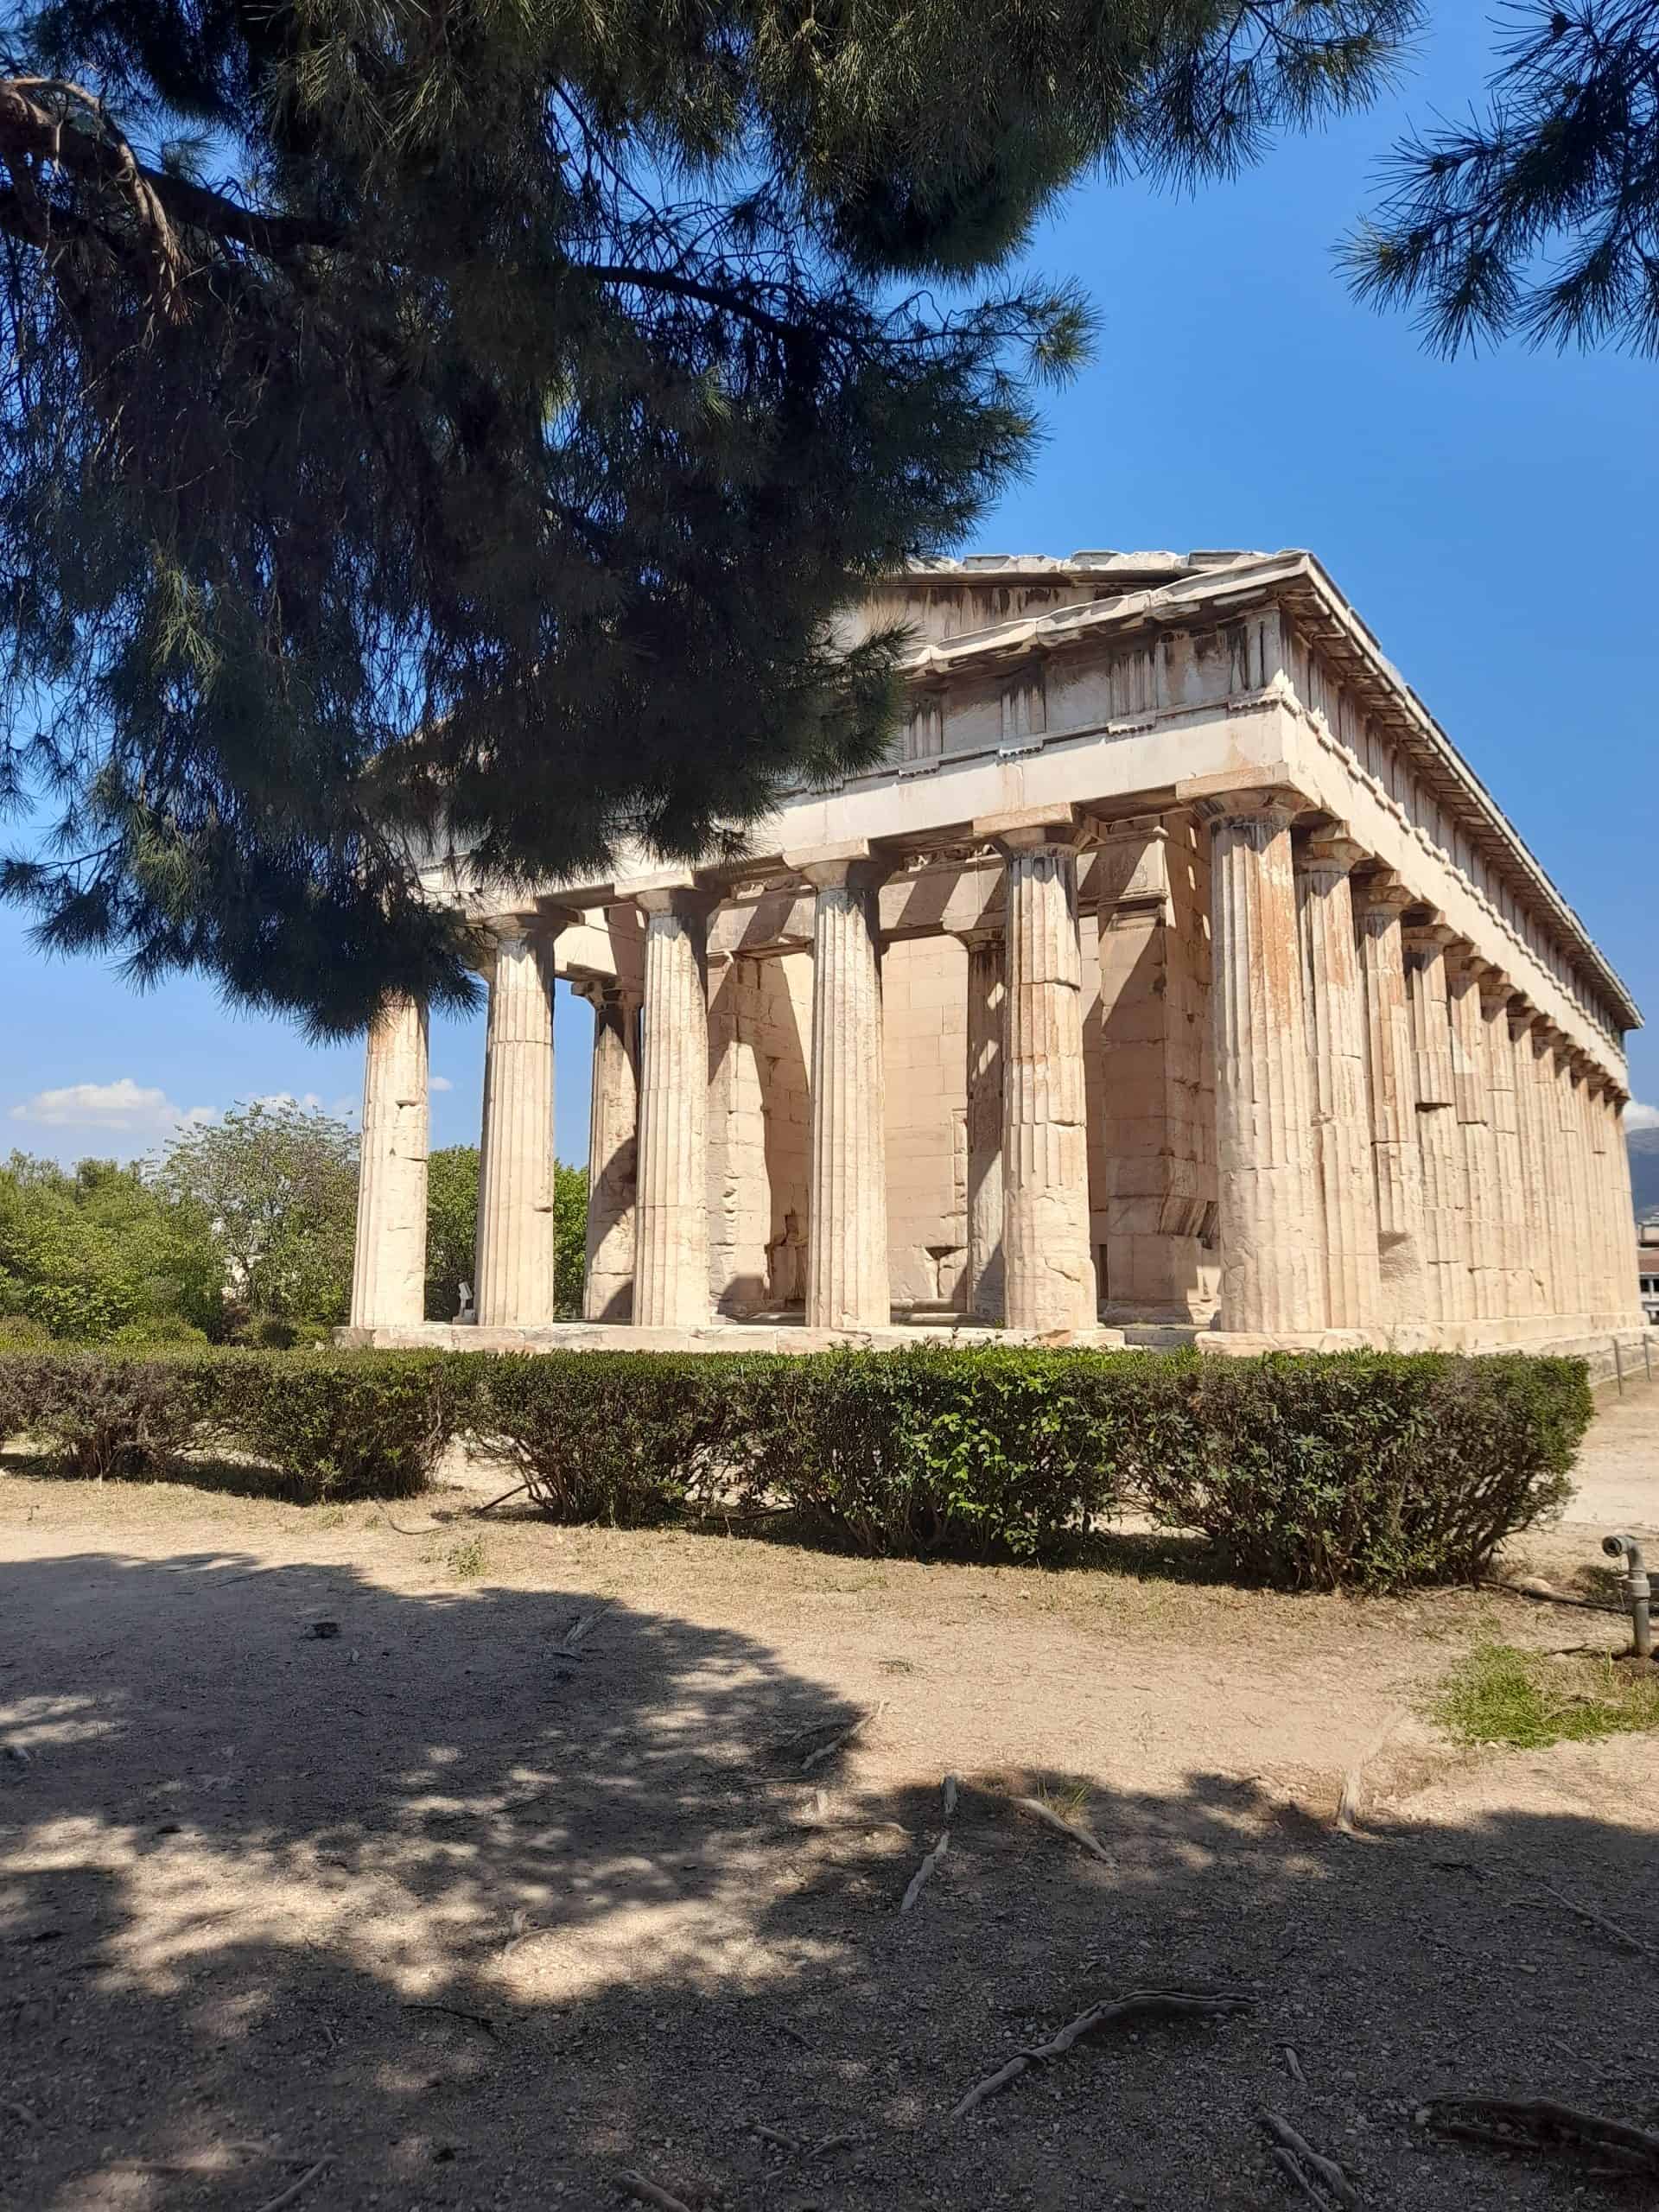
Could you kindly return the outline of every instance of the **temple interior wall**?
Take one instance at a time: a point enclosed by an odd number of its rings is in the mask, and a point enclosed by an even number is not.
[[[899,941],[888,948],[883,958],[890,1286],[894,1306],[905,1309],[960,1306],[964,1301],[967,1250],[966,1064],[967,951],[957,938],[941,936]]]

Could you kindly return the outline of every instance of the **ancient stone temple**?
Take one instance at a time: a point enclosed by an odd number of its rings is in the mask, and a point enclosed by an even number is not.
[[[563,883],[508,910],[454,861],[429,872],[430,895],[466,904],[493,943],[474,1321],[464,1330],[423,1321],[427,1049],[422,1008],[394,1007],[369,1037],[353,1327],[381,1343],[713,1344],[901,1339],[920,1326],[1088,1342],[1198,1340],[1206,1347],[1548,1344],[1640,1328],[1624,1138],[1625,1033],[1640,1020],[1625,988],[1497,805],[1310,555],[1205,552],[965,560],[914,569],[874,593],[867,619],[909,621],[908,717],[887,766],[783,805],[741,866]],[[567,976],[594,1009],[586,1321],[552,1325],[552,995]]]

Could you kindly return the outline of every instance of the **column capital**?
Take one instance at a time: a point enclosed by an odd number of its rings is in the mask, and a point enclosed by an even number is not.
[[[583,918],[576,909],[537,907],[513,910],[478,918],[474,925],[487,942],[492,956],[504,945],[531,942],[545,952],[563,930],[580,923]]]
[[[649,917],[673,916],[684,921],[704,920],[721,901],[720,893],[698,883],[690,875],[681,875],[645,883],[631,890],[627,896]]]
[[[614,978],[587,976],[572,978],[569,985],[575,995],[582,998],[597,1009],[608,1006],[626,1010],[637,1009],[643,1002],[643,984]]]
[[[1282,820],[1287,826],[1300,815],[1319,810],[1317,801],[1309,795],[1288,765],[1279,761],[1252,771],[1226,771],[1210,776],[1177,780],[1175,790],[1176,803],[1191,807],[1199,819],[1212,826],[1218,822],[1265,817]]]
[[[1426,956],[1437,951],[1443,952],[1459,941],[1458,933],[1441,919],[1437,910],[1429,909],[1424,919],[1403,922],[1403,933],[1408,950]]]
[[[1461,986],[1475,986],[1480,984],[1484,976],[1495,971],[1495,964],[1488,960],[1466,939],[1454,937],[1446,946],[1446,964],[1448,978]]]
[[[1002,947],[1007,940],[1004,923],[1000,918],[993,921],[983,919],[978,922],[944,929],[941,934],[956,939],[970,951],[983,949]]]
[[[1484,961],[1478,980],[1483,1008],[1490,1016],[1503,1013],[1511,1006],[1516,994],[1516,987],[1505,970],[1495,963]]]
[[[868,841],[862,840],[797,855],[785,854],[785,864],[804,878],[815,890],[840,889],[861,892],[877,890],[893,872],[896,857],[873,847]]]
[[[1362,911],[1372,911],[1401,916],[1411,906],[1421,904],[1419,897],[1398,874],[1392,869],[1380,868],[1352,877],[1352,896]]]
[[[1095,835],[1095,825],[1075,806],[1062,804],[1058,806],[1011,809],[973,820],[970,834],[976,842],[991,842],[1005,859],[1024,857],[1044,851],[1075,854]]]
[[[1326,829],[1315,830],[1294,849],[1294,858],[1303,873],[1334,876],[1348,874],[1370,856],[1366,848],[1354,839],[1346,823],[1337,823]]]

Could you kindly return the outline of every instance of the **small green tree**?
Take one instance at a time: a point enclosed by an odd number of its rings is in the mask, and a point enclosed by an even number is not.
[[[429,1160],[428,1235],[425,1312],[429,1319],[451,1320],[459,1311],[461,1284],[474,1284],[480,1158],[478,1147],[458,1146],[435,1150]],[[554,1203],[556,1310],[561,1319],[580,1316],[585,1268],[588,1180],[586,1168],[556,1163]]]
[[[581,1314],[586,1262],[586,1237],[588,1189],[587,1169],[556,1163],[554,1192],[556,1306],[560,1319],[577,1319]]]
[[[225,1265],[206,1213],[189,1198],[151,1188],[137,1168],[89,1159],[70,1170],[15,1152],[0,1173],[0,1313],[28,1317],[60,1338],[99,1343],[121,1332],[151,1333],[188,1329],[219,1334],[224,1327]]]
[[[219,1123],[194,1130],[174,1141],[149,1173],[153,1187],[175,1203],[192,1205],[209,1221],[242,1325],[259,1334],[270,1325],[326,1326],[344,1320],[348,1312],[356,1205],[359,1141],[348,1125],[326,1114],[285,1101],[257,1101],[233,1108]]]
[[[425,1312],[428,1319],[452,1321],[459,1312],[462,1284],[474,1283],[480,1160],[479,1147],[462,1145],[432,1151],[429,1160],[427,1254]]]

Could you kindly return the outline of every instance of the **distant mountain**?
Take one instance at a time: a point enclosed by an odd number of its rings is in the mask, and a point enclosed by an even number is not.
[[[1627,1138],[1635,1216],[1639,1220],[1659,1218],[1659,1125],[1631,1130]]]

